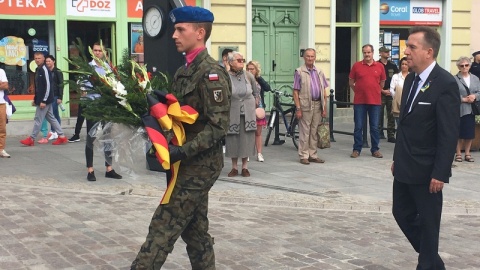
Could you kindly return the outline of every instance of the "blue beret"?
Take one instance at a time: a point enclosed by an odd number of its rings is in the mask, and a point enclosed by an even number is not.
[[[473,53],[472,56],[474,57],[479,54],[480,54],[480,51],[477,51]]]
[[[174,24],[180,23],[191,22],[213,22],[214,18],[213,13],[206,9],[199,7],[187,6],[174,9],[170,12],[170,18]]]

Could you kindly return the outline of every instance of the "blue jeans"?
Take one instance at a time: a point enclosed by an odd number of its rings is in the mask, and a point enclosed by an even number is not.
[[[371,141],[371,154],[379,150],[379,130],[378,128],[381,109],[381,105],[356,104],[354,107],[354,121],[355,125],[354,130],[354,142],[353,149],[361,153],[363,142],[363,128],[367,113],[368,113]]]

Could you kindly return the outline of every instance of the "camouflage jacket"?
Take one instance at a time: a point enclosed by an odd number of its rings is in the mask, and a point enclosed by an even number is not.
[[[187,156],[187,158],[181,162],[180,176],[185,181],[191,173],[193,178],[205,178],[214,177],[211,175],[206,175],[202,177],[202,173],[210,173],[219,174],[223,166],[223,154],[221,141],[226,135],[228,129],[229,123],[230,100],[231,94],[231,81],[226,71],[213,58],[209,56],[207,49],[199,53],[187,69],[184,65],[178,69],[173,80],[173,91],[179,94],[183,99],[182,103],[191,106],[199,113],[199,117],[194,124],[184,124],[186,135],[186,143],[181,147]],[[199,188],[204,184],[206,184],[201,181],[194,186]],[[182,179],[179,179],[181,185],[187,183],[182,183]]]

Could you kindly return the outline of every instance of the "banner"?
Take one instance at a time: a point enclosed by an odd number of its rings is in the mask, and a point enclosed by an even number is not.
[[[27,55],[26,47],[22,38],[13,36],[6,36],[0,40],[0,62],[4,63],[7,65],[15,65],[22,66],[26,64],[26,53]]]
[[[55,0],[30,0],[26,1],[14,0],[0,0],[0,14],[9,15],[55,15]]]
[[[116,18],[116,0],[66,0],[67,10],[67,15],[70,16],[93,17],[103,17]]]
[[[382,0],[380,6],[380,25],[415,25],[438,26],[442,25],[442,0]]]
[[[127,17],[130,18],[142,18],[143,16],[143,0],[127,0]],[[196,6],[196,0],[184,0],[186,5],[189,6]]]
[[[142,24],[131,23],[131,53],[134,54],[143,54],[144,52],[143,32],[143,29]]]

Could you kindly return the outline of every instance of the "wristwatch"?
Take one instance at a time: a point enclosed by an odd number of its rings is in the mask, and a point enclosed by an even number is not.
[[[300,111],[302,109],[300,107],[296,107],[296,111]]]

